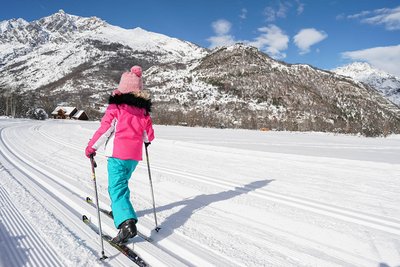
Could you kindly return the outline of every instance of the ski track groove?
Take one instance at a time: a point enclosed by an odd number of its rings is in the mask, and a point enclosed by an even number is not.
[[[230,182],[217,177],[211,177],[182,171],[152,164],[152,170],[185,178],[204,183],[218,186],[225,189],[230,189],[235,186],[237,189],[250,195],[259,197],[264,199],[281,203],[290,206],[310,211],[335,218],[369,227],[389,233],[397,235],[400,235],[400,220],[399,220],[381,215],[374,215],[366,213],[332,205],[315,200],[311,200],[303,197],[286,195],[279,193],[267,191],[266,189],[256,189],[256,191],[250,191],[254,188],[249,188],[249,190],[238,188],[242,185]],[[63,142],[40,131],[40,125],[36,129],[39,133],[55,142],[74,149],[81,150],[83,149],[69,143]],[[143,168],[140,165],[139,168]]]
[[[39,196],[42,200],[39,200],[34,197],[39,204],[48,211],[49,211],[50,206],[52,211],[56,210],[63,218],[63,224],[74,225],[74,229],[78,228],[79,229],[84,228],[77,224],[81,221],[81,214],[77,217],[78,214],[76,210],[71,210],[71,207],[67,205],[61,198],[56,196],[54,191],[51,191],[44,186],[38,181],[35,178],[36,175],[31,176],[26,169],[20,167],[15,161],[11,161],[4,151],[0,152],[10,164],[24,176],[23,179],[25,183],[21,183],[20,178],[16,178],[12,176],[17,183],[28,192],[33,195]],[[120,253],[110,245],[105,245],[105,249],[112,257],[111,258],[114,264],[118,263],[118,266],[125,266],[127,262],[133,263],[124,256],[118,257],[113,256]],[[92,230],[84,230],[86,241],[91,240],[89,246],[85,245],[97,258],[98,244],[92,244],[97,242],[98,237],[94,238]],[[0,129],[0,141],[8,150],[10,154],[17,155],[6,146],[5,140],[3,137],[3,129]],[[54,200],[54,202],[50,202],[45,196],[49,197]],[[22,184],[30,184],[29,190]],[[29,248],[33,248],[37,247],[35,242]],[[104,262],[105,266],[109,266],[108,262]],[[62,263],[57,265],[50,265],[53,266],[62,266]],[[32,191],[36,191],[36,194],[33,194]],[[72,212],[74,214],[68,214],[68,212]],[[39,264],[33,266],[43,266]],[[63,208],[59,207],[61,204]],[[66,209],[67,207],[67,211],[63,211]]]
[[[71,193],[72,195],[76,195],[76,197],[79,197],[82,201],[83,203],[84,199],[84,196],[90,195],[88,194],[87,194],[78,188],[72,185],[67,183],[66,185],[64,182],[61,185],[59,181],[64,181],[63,180],[63,179],[56,180],[52,177],[53,175],[47,171],[42,169],[40,169],[30,166],[30,168],[34,169],[38,172],[41,173],[48,178],[53,183],[58,184],[56,185],[65,189]],[[170,251],[170,250],[166,248],[160,247],[155,243],[153,245],[164,251],[169,254],[174,254],[174,251]],[[217,258],[221,256],[225,258],[225,261],[228,261],[233,267],[234,263],[230,259],[223,256],[225,255],[215,255],[214,259],[219,259]],[[178,257],[180,256],[176,254],[175,253],[175,257],[180,258],[181,262],[182,261],[186,262],[186,264],[190,264],[183,258]],[[25,152],[25,157],[22,158],[26,158],[26,157],[30,158],[34,161],[39,162],[30,156],[26,154],[26,150]],[[200,258],[196,259],[200,262],[203,262],[203,264],[206,264],[206,261]],[[87,212],[89,218],[91,217],[95,217],[94,214],[90,215],[92,213],[88,212]],[[215,254],[215,252],[211,250],[210,251],[207,247],[203,247],[206,248],[209,252],[210,253]],[[70,147],[70,145],[57,142],[64,146],[69,147]],[[220,264],[227,264],[227,262],[222,261],[218,260],[216,261],[220,261]],[[21,160],[20,156],[18,156],[14,151],[13,154],[19,158]],[[76,211],[73,207],[67,206],[70,207],[71,211]],[[74,192],[79,191],[82,195],[77,194]],[[191,242],[193,242],[191,240],[186,237],[184,238]],[[62,174],[63,177],[66,177],[71,178],[66,175]],[[17,126],[13,128],[21,127],[25,127],[23,126]],[[69,187],[72,186],[73,190],[72,191]],[[51,169],[56,171],[56,169],[50,168]],[[187,245],[192,246],[188,244],[187,244],[184,245],[189,246]],[[35,127],[34,127],[34,129],[39,129]],[[179,246],[181,245],[177,244],[175,245]],[[195,254],[191,256],[195,257]],[[15,149],[13,151],[17,150],[19,149]],[[103,228],[108,228],[103,226]],[[65,206],[67,207],[66,203]],[[209,262],[207,265],[210,264]],[[46,184],[48,184],[47,181]],[[89,205],[86,206],[89,207]],[[183,246],[182,249],[184,249]],[[73,148],[76,149],[78,148]]]
[[[15,234],[22,233],[28,233],[27,238],[22,238],[21,242],[23,242],[26,248],[29,248],[28,251],[32,251],[32,257],[28,257],[35,262],[37,266],[47,263],[47,257],[57,258],[57,254],[51,251],[43,240],[38,238],[38,233],[23,219],[21,215],[15,207],[10,201],[6,200],[5,201],[8,205],[15,212],[11,213],[5,212],[6,217],[9,219],[8,222],[13,222],[13,224],[9,224],[9,229],[13,229],[10,231]],[[38,262],[38,258],[46,260],[44,262]],[[43,251],[43,250],[47,251],[46,256]],[[51,266],[53,265],[46,264],[46,266]]]
[[[320,214],[366,226],[393,234],[400,235],[400,221],[393,218],[389,218],[382,216],[373,215],[327,204],[316,201],[312,201],[304,198],[285,195],[273,192],[267,192],[266,190],[256,189],[256,191],[249,191],[253,189],[248,190],[239,188],[241,185],[225,181],[216,181],[217,178],[214,179],[203,175],[192,174],[163,167],[155,166],[153,165],[153,169],[160,172],[182,177],[186,179],[190,179],[196,181],[221,187],[227,189],[234,187],[238,190],[250,195],[277,202],[290,206],[314,212]]]
[[[24,251],[17,254],[17,249],[13,249],[8,246],[4,246],[7,253],[6,256],[8,256],[7,259],[9,263],[11,259],[12,260],[16,262],[11,266],[23,266],[25,263],[24,256],[25,255],[26,259],[28,256],[24,249]],[[9,237],[7,237],[5,232],[1,230],[2,238],[2,243],[9,242],[14,242],[14,244],[12,245],[18,246],[17,242],[15,242]],[[9,225],[4,222],[3,226],[4,230],[8,230],[9,233],[14,234],[14,232],[12,228],[10,229]],[[6,215],[1,212],[2,217],[6,217]],[[4,198],[1,195],[2,199]],[[20,254],[25,254],[23,255]]]
[[[0,194],[1,202],[5,203],[8,208],[1,209],[0,212],[3,216],[8,218],[7,222],[13,222],[7,224],[9,231],[15,235],[23,233],[29,233],[23,238],[21,238],[21,241],[28,252],[29,260],[34,262],[33,266],[60,266],[61,262],[57,260],[60,256],[55,252],[53,251],[41,237],[23,217],[15,206],[10,199],[7,192],[0,186]],[[21,256],[14,254],[14,258],[22,262]],[[25,265],[21,263],[14,266],[21,266]],[[25,263],[30,265],[30,262]]]

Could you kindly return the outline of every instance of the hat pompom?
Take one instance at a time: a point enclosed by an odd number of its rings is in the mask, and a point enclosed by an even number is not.
[[[142,75],[142,68],[139,66],[134,66],[131,68],[131,72],[135,74],[140,78]]]
[[[130,72],[126,72],[122,74],[120,82],[118,87],[118,91],[123,94],[142,91],[141,90],[143,89],[142,74],[142,70],[140,66],[133,66]]]

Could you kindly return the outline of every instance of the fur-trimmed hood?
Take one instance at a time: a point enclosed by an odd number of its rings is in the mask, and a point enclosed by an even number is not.
[[[147,99],[143,97],[134,95],[135,94],[129,94],[111,95],[109,98],[109,104],[125,104],[136,107],[145,109],[147,113],[150,113],[151,111],[152,104],[150,99]]]

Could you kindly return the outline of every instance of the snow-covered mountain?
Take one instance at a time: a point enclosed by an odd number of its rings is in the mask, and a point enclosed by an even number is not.
[[[334,69],[333,71],[338,74],[349,77],[357,81],[362,82],[368,85],[377,90],[384,96],[397,105],[400,106],[400,78],[394,76],[386,72],[373,67],[369,64],[365,62],[356,62]]]
[[[41,107],[50,112],[62,101],[86,110],[90,118],[100,118],[102,108],[112,90],[117,86],[121,73],[137,63],[144,68],[145,87],[152,93],[154,103],[153,115],[155,123],[168,124],[177,124],[258,129],[263,128],[303,131],[330,131],[373,135],[400,133],[400,110],[369,87],[345,77],[307,65],[291,65],[277,61],[255,48],[239,44],[209,51],[194,44],[138,28],[129,30],[113,26],[98,18],[83,18],[60,11],[52,15],[30,23],[20,19],[0,22],[0,103],[11,106],[13,100],[17,115],[24,115],[31,107]],[[0,115],[5,112],[0,107]]]
[[[139,28],[129,30],[111,25],[96,17],[85,18],[67,14],[61,10],[53,15],[28,23],[21,18],[0,22],[0,85],[4,88],[18,89],[22,91],[50,89],[54,91],[68,91],[91,90],[98,91],[99,89],[108,90],[112,87],[122,71],[133,64],[141,64],[146,68],[156,63],[183,62],[205,55],[205,50],[193,44],[160,34],[149,32]]]
[[[213,50],[207,56],[187,64],[168,64],[154,66],[147,71],[147,84],[151,89],[157,104],[156,115],[168,124],[176,124],[182,121],[191,125],[237,127],[255,129],[263,128],[300,131],[324,131],[362,133],[369,135],[385,134],[386,130],[400,132],[400,111],[396,106],[379,95],[375,90],[349,79],[330,72],[299,64],[291,65],[274,60],[257,49],[239,44]]]

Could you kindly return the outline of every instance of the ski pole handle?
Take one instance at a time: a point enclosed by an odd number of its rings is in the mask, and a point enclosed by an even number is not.
[[[94,154],[91,154],[90,157],[91,162],[94,168],[98,167],[97,166],[97,164],[95,160],[94,159]]]
[[[95,169],[97,166],[97,164],[95,160],[94,159],[93,153],[91,156],[90,154],[90,159],[92,171],[92,178],[95,179]]]

